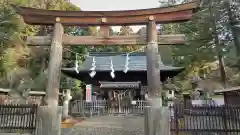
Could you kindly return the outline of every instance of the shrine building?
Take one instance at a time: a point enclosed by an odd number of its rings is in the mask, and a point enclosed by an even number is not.
[[[138,52],[132,53],[128,55],[128,57],[126,53],[99,52],[91,52],[85,59],[82,65],[78,66],[78,71],[74,68],[63,68],[62,71],[67,76],[78,79],[82,81],[86,84],[92,84],[92,93],[97,97],[94,99],[100,100],[104,99],[109,100],[116,96],[114,93],[122,93],[126,91],[124,95],[129,97],[133,100],[145,100],[145,93],[147,93],[147,73],[146,52]],[[164,65],[164,64],[160,59],[159,67],[160,65],[160,80],[158,81],[164,82],[167,78],[171,78],[179,74],[179,73],[185,69],[182,67],[176,67]],[[93,64],[94,63],[95,68],[92,72]],[[127,65],[126,64],[126,59],[128,59]],[[112,73],[113,76],[111,76],[111,71]]]

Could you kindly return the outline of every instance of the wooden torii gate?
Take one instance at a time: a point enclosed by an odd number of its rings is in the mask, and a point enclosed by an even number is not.
[[[56,108],[58,105],[58,96],[60,79],[63,45],[77,45],[81,44],[86,45],[147,45],[147,69],[148,89],[152,105],[153,108],[161,108],[161,99],[160,71],[159,62],[158,45],[173,45],[184,44],[184,35],[157,35],[156,23],[169,23],[189,21],[200,4],[200,0],[195,0],[195,1],[179,5],[168,7],[137,10],[117,11],[67,11],[45,10],[12,5],[15,9],[23,18],[26,23],[32,25],[50,25],[54,26],[53,36],[39,36],[27,37],[26,41],[28,45],[51,45],[51,50],[48,75],[48,81],[46,90],[47,96],[47,103],[49,108]],[[109,26],[114,26],[117,25],[147,25],[147,35],[114,36],[109,36]],[[64,35],[63,26],[100,26],[100,36],[68,36]],[[146,122],[147,124],[146,135],[152,135],[156,132],[153,128],[154,122],[156,111],[153,109],[149,112],[150,114]],[[44,128],[49,128],[50,130],[43,134],[50,135],[56,135],[60,133],[56,128],[56,121],[53,113],[49,113],[48,115],[54,117],[48,120],[48,125]]]

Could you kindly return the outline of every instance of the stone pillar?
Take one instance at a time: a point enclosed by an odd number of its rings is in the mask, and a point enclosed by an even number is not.
[[[66,89],[65,91],[64,89],[63,96],[64,99],[63,104],[63,112],[62,116],[63,120],[67,118],[68,118],[69,110],[69,102],[72,98],[71,94],[71,90],[70,89]]]

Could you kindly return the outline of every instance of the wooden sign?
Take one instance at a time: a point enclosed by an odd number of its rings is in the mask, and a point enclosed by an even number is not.
[[[92,100],[92,85],[90,84],[88,85],[86,85],[86,102],[91,102]]]

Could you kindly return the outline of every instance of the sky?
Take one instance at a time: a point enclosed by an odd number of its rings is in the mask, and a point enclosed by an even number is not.
[[[70,0],[72,3],[81,8],[81,10],[86,11],[99,11],[116,10],[130,10],[139,9],[154,8],[159,7],[159,0]],[[135,33],[136,32],[143,26],[131,26],[131,27]],[[120,27],[113,27],[114,32],[115,31],[119,31],[120,29]]]

